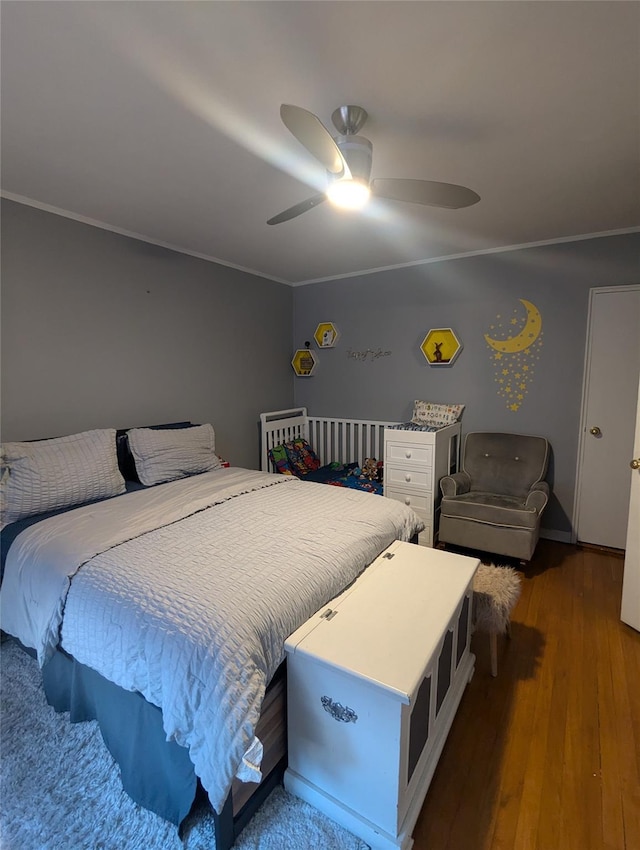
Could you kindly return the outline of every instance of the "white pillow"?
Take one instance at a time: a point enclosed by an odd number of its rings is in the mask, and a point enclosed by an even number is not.
[[[459,421],[465,406],[460,404],[451,405],[428,402],[428,401],[415,400],[412,422],[419,425],[427,425],[437,427],[444,427]]]
[[[8,442],[1,445],[2,478],[0,484],[0,501],[3,525],[22,518],[53,510],[111,497],[125,492],[125,483],[118,467],[115,428],[88,431],[59,438],[30,442]]]
[[[174,429],[162,429],[136,428],[128,431],[129,445],[134,458],[139,479],[145,486],[153,485],[192,475],[209,471],[221,467],[221,462],[215,453],[215,434],[211,423],[188,428]]]

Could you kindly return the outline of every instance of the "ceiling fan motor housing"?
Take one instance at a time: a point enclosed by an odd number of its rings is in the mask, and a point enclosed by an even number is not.
[[[339,134],[344,135],[356,135],[364,125],[368,117],[367,111],[362,107],[355,105],[346,105],[338,108],[332,113],[332,121]]]
[[[348,165],[353,178],[369,184],[372,162],[372,156],[373,152],[372,143],[365,137],[354,135],[340,135],[334,139]],[[336,175],[328,172],[329,182],[339,179],[344,175]]]

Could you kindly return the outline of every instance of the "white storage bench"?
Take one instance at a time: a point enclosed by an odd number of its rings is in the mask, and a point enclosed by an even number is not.
[[[289,767],[285,774],[285,787],[358,836],[376,850],[395,848],[407,850],[413,845],[412,833],[465,686],[473,675],[475,658],[470,651],[472,584],[479,560],[402,542],[395,542],[343,593],[299,628],[287,641]]]

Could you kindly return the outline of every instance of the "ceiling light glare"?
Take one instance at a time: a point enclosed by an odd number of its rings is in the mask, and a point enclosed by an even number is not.
[[[348,178],[344,178],[332,182],[327,191],[327,196],[330,202],[336,206],[346,209],[361,209],[368,201],[370,197],[370,190],[368,186],[361,181]]]

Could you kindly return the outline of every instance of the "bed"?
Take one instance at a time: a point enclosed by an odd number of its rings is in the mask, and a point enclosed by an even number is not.
[[[216,848],[228,848],[286,764],[284,641],[288,635],[352,582],[393,540],[413,540],[423,524],[406,505],[347,489],[325,487],[287,476],[223,466],[216,454],[213,426],[176,423],[166,426],[126,430],[103,429],[35,443],[9,443],[2,446],[3,553],[6,558],[0,600],[2,628],[38,656],[48,700],[59,710],[70,710],[72,721],[96,717],[106,743],[120,765],[124,788],[136,801],[180,826],[203,788],[216,814]]]
[[[399,424],[391,421],[365,420],[309,416],[305,406],[277,411],[262,413],[260,417],[261,437],[261,470],[272,473],[281,472],[299,477],[306,481],[355,489],[382,495],[383,489],[382,477],[385,428]],[[368,461],[372,466],[372,473],[367,472]],[[310,453],[312,462],[306,465]]]

